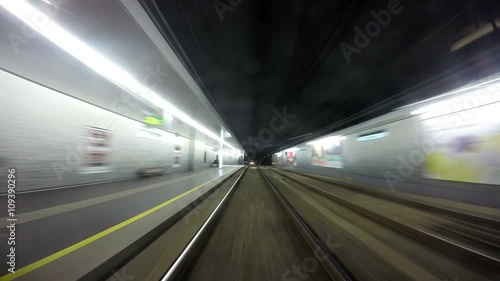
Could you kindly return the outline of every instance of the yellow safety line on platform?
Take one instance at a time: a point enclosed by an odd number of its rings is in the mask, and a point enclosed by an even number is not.
[[[215,180],[232,172],[230,171],[216,178],[210,180],[171,199],[144,212],[118,224],[101,232],[90,237],[60,251],[53,254],[15,271],[15,273],[9,273],[1,277],[0,281],[7,281],[16,279],[50,263],[75,251],[97,240],[122,228],[164,207],[198,189]]]

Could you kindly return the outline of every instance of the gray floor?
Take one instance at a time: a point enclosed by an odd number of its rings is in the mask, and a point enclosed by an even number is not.
[[[17,215],[19,219],[16,229],[16,259],[18,269],[50,255],[85,239],[147,210],[210,180],[234,170],[236,166],[208,169],[191,173],[187,173],[94,185],[34,193],[22,194],[17,196]],[[7,230],[3,224],[0,230],[0,252],[7,253],[7,244],[1,240],[7,234]],[[6,255],[1,255],[2,272],[7,272]],[[5,218],[1,218],[0,223],[5,224]]]

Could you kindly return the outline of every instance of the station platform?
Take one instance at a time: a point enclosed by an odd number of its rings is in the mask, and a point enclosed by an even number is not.
[[[487,218],[500,221],[500,189],[496,188],[493,189],[488,186],[481,190],[454,190],[451,188],[416,185],[412,188],[407,190],[396,189],[392,190],[383,186],[380,182],[369,183],[370,181],[367,177],[355,176],[344,178],[334,177],[320,170],[312,170],[300,168],[292,166],[274,166],[274,168],[301,174],[339,184],[362,190],[383,196],[401,199],[406,202],[413,202],[416,204],[422,204],[469,215],[474,216]],[[467,195],[469,199],[473,197],[490,197],[488,198],[481,198],[484,203],[487,199],[489,204],[482,205],[460,201]],[[440,197],[440,192],[446,192],[455,196],[457,200]],[[422,194],[416,193],[418,188],[425,189],[427,194]],[[481,200],[473,200],[474,202],[481,201]]]
[[[158,280],[377,280],[383,281],[416,280],[498,280],[499,251],[493,247],[499,236],[497,222],[484,217],[491,225],[460,214],[451,217],[435,209],[426,210],[356,191],[342,186],[266,166],[251,166],[243,169],[219,188],[220,192],[209,200],[204,201],[202,210],[185,214],[185,221],[170,228],[141,252],[120,267],[116,268],[107,281],[122,280],[129,277],[133,280],[153,281]]]
[[[18,194],[16,216],[16,273],[3,275],[0,280],[52,280],[55,275],[63,279],[59,280],[76,280],[87,274],[99,266],[112,260],[114,256],[127,250],[128,246],[133,245],[140,239],[208,191],[222,182],[244,166],[224,166],[220,168],[209,168],[198,171],[107,183]],[[1,217],[0,224],[0,246],[3,252],[7,252],[8,246],[3,238],[7,238],[7,217]],[[7,257],[3,254],[0,259],[3,268],[3,272],[7,272]]]

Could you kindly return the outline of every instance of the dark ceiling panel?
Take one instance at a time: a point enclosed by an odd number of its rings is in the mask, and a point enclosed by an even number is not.
[[[311,132],[338,130],[382,114],[407,103],[423,99],[497,71],[498,58],[495,54],[500,43],[498,30],[457,51],[451,51],[451,45],[479,27],[500,18],[500,2],[492,0],[466,1],[412,1],[408,0],[342,1],[313,0],[307,1],[222,0],[210,1],[191,0],[187,1],[165,1],[143,0],[143,5],[153,18],[167,40],[176,50],[206,94],[247,150],[273,151],[314,136]],[[285,109],[292,117],[284,129],[276,130],[269,137],[270,122]],[[367,36],[362,43],[359,36]]]

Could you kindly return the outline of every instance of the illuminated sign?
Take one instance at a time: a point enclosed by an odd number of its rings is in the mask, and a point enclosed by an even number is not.
[[[389,134],[388,132],[384,131],[377,131],[379,132],[375,132],[368,134],[362,135],[357,138],[357,141],[361,141],[360,142],[372,140],[384,138],[388,136]]]
[[[159,117],[151,116],[146,116],[144,119],[144,123],[148,124],[149,125],[163,125],[164,123],[164,122],[163,118]]]

